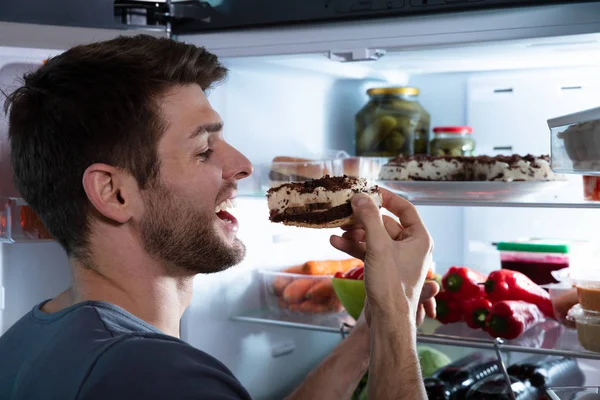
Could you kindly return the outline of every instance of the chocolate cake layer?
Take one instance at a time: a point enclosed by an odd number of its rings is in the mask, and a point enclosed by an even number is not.
[[[311,224],[323,224],[349,217],[352,213],[352,209],[350,203],[348,203],[337,206],[324,211],[317,211],[294,214],[281,213],[277,213],[271,216],[271,222],[284,222],[288,221],[293,222],[301,222]]]

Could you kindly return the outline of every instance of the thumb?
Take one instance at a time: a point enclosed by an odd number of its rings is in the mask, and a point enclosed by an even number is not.
[[[364,194],[358,194],[352,196],[351,203],[354,219],[364,227],[367,246],[371,246],[385,243],[386,240],[389,240],[389,236],[384,227],[378,208],[370,197]]]

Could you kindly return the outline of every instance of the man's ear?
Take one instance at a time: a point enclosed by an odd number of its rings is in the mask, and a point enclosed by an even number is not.
[[[133,209],[132,203],[136,188],[135,180],[131,175],[124,171],[106,164],[97,163],[89,166],[83,174],[82,183],[87,196],[91,203],[98,212],[107,218],[118,223],[126,223],[132,216]]]

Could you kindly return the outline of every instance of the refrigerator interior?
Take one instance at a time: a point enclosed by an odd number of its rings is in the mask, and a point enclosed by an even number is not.
[[[277,155],[313,156],[341,149],[351,153],[354,115],[366,101],[365,88],[378,85],[411,85],[421,89],[420,101],[432,116],[432,125],[468,124],[472,126],[480,153],[491,154],[497,146],[512,146],[515,152],[540,154],[549,152],[549,132],[545,124],[547,118],[599,105],[600,34],[580,35],[404,49],[390,52],[378,61],[350,63],[333,62],[321,51],[254,57],[224,57],[231,73],[227,82],[210,93],[209,99],[225,122],[225,138],[255,163],[255,174],[239,187],[245,190],[254,185],[263,165]],[[262,306],[260,287],[256,273],[258,269],[284,267],[311,259],[345,257],[328,245],[328,236],[338,230],[316,232],[269,224],[265,198],[256,194],[241,197],[235,214],[240,222],[240,237],[247,246],[247,257],[239,266],[218,274],[196,277],[193,301],[182,321],[182,339],[224,361],[256,399],[280,399],[302,380],[306,373],[342,339],[339,335],[232,321],[230,317]],[[530,236],[596,239],[594,228],[600,219],[597,210],[501,208],[418,207],[436,243],[434,259],[439,273],[453,265],[468,265],[485,271],[496,268],[499,261],[496,253],[485,250],[481,244]],[[0,284],[5,293],[1,333],[36,303],[54,295],[68,285],[69,275],[66,257],[56,243],[2,244]],[[58,51],[2,47],[0,51],[0,78],[5,86],[20,70],[14,64],[38,64],[47,56]],[[9,176],[4,150],[1,158],[3,180]],[[0,143],[6,147],[6,124],[2,118]],[[446,347],[445,351],[455,357],[469,350]],[[181,38],[201,45],[204,37],[200,36]],[[587,383],[600,385],[591,375]]]

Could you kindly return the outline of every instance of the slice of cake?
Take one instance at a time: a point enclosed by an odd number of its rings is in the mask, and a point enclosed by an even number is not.
[[[341,176],[331,177],[327,175],[322,178],[298,182],[287,183],[268,189],[267,196],[270,217],[270,221],[292,226],[315,228],[334,228],[349,224],[353,222],[350,200],[356,193],[366,193],[380,207],[383,200],[377,186],[368,187],[367,180],[360,178]]]
[[[466,157],[434,156],[420,155],[409,157],[398,156],[380,169],[379,180],[443,181],[460,181],[469,180],[468,168],[468,161],[465,161]]]
[[[522,181],[543,181],[556,180],[557,176],[551,169],[549,156],[537,156],[529,155],[523,156],[514,155],[510,156],[498,156],[492,157],[482,156],[474,157],[474,161],[472,167],[474,180],[485,181],[501,181],[505,182]]]

